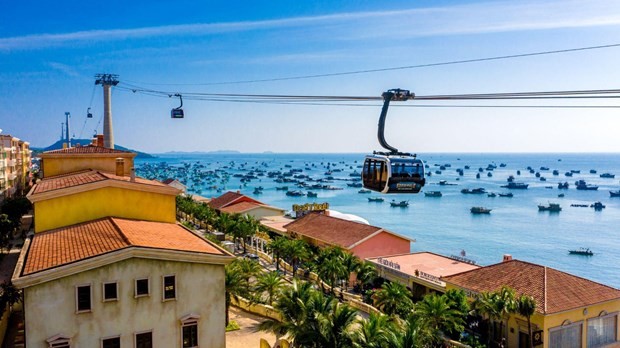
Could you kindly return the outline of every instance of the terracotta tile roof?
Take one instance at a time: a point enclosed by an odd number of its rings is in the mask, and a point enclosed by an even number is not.
[[[42,154],[128,154],[132,154],[133,152],[121,150],[107,148],[98,146],[88,145],[86,146],[78,146],[69,148],[53,150],[47,151]]]
[[[478,292],[499,290],[503,285],[512,287],[518,295],[524,294],[533,296],[537,304],[537,312],[544,314],[551,314],[620,298],[620,290],[576,276],[547,267],[518,260],[513,260],[441,278],[457,286]]]
[[[328,243],[332,245],[336,245],[348,249],[356,243],[382,230],[382,228],[351,221],[328,216],[324,214],[314,213],[310,213],[284,226],[289,231]]]
[[[138,247],[184,251],[224,255],[221,251],[213,246],[207,241],[195,235],[191,232],[176,224],[112,218],[109,217],[35,234],[28,252],[22,274],[26,275],[72,263],[130,247]]]
[[[218,197],[212,199],[209,203],[210,206],[215,209],[220,209],[229,205],[230,205],[236,201],[243,199],[244,201],[257,203],[258,204],[264,204],[260,202],[249,197],[236,192],[229,191]]]
[[[106,180],[113,180],[130,182],[130,176],[117,176],[112,174],[91,170],[84,170],[78,172],[50,177],[45,178],[35,185],[30,193],[34,195],[50,191],[63,189]],[[135,183],[142,184],[164,187],[168,187],[168,186],[155,180],[149,180],[137,177],[135,179]]]
[[[231,214],[237,213],[241,213],[255,208],[258,207],[264,206],[265,205],[258,204],[251,202],[239,202],[241,203],[234,204],[220,208],[220,211],[225,212]]]

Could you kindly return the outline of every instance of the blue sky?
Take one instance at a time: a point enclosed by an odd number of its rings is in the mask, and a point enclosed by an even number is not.
[[[170,92],[379,96],[385,89],[406,88],[419,95],[618,88],[620,84],[620,47],[544,56],[354,75],[260,83],[207,85],[211,83],[330,73],[421,64],[620,43],[620,1],[470,1],[434,1],[398,2],[360,1],[260,1],[231,3],[210,1],[112,1],[97,3],[81,1],[35,2],[15,2],[0,12],[0,128],[37,146],[45,146],[59,139],[65,111],[72,112],[72,134],[89,138],[97,127],[101,133],[102,88],[95,88],[93,75],[102,72],[120,74],[120,82]],[[380,103],[372,107],[312,106],[185,101],[186,119],[170,120],[169,111],[179,100],[153,97],[116,89],[113,95],[113,112],[116,143],[149,152],[231,149],[247,152],[366,152],[379,148],[375,135]],[[388,142],[402,150],[414,152],[620,152],[618,109],[390,108],[386,129]],[[578,101],[574,104],[615,105],[612,101]],[[87,121],[86,108],[91,107],[95,117]]]

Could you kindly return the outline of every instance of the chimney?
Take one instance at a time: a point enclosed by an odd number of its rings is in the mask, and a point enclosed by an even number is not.
[[[98,140],[96,136],[92,138],[91,143],[92,146],[98,146]]]
[[[504,253],[502,262],[507,262],[512,260],[512,256],[509,254],[505,254]]]
[[[122,158],[116,158],[116,175],[119,176],[124,176],[124,159]]]
[[[97,137],[97,146],[99,147],[103,147],[104,145],[104,136],[102,134],[98,134]]]
[[[136,179],[135,173],[135,169],[136,168],[132,167],[130,169],[130,180],[131,182],[135,182],[135,177]]]

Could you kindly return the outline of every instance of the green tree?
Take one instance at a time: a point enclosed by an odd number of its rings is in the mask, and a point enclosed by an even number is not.
[[[296,239],[287,240],[286,245],[284,249],[285,253],[285,257],[293,269],[293,277],[297,277],[297,271],[301,263],[309,258],[310,254],[309,250],[306,243],[304,241]]]
[[[383,314],[371,313],[368,319],[361,321],[359,326],[354,335],[353,342],[353,348],[389,348],[390,333],[395,330],[389,320],[389,317]]]
[[[425,332],[418,319],[415,315],[409,315],[406,320],[396,321],[400,324],[395,329],[391,330],[388,337],[389,339],[389,348],[411,348],[426,347],[430,346],[431,341],[428,334]]]
[[[528,346],[531,348],[533,347],[533,341],[531,323],[531,318],[534,314],[536,309],[536,301],[532,296],[522,295],[518,298],[517,303],[518,313],[527,319],[528,327],[528,331],[529,341]]]
[[[227,327],[229,323],[229,309],[233,299],[237,300],[241,293],[245,291],[244,279],[235,267],[229,264],[225,268],[225,303],[226,309],[225,322]]]
[[[22,303],[22,295],[21,291],[14,286],[11,281],[4,281],[0,286],[0,301],[3,305],[2,304],[3,309],[6,303],[12,308],[15,303]]]
[[[344,278],[345,282],[345,291],[347,291],[349,287],[349,284],[352,274],[355,273],[357,274],[362,264],[362,263],[358,257],[349,252],[343,251],[342,257],[342,262],[346,270],[347,276]]]
[[[477,297],[471,304],[472,309],[471,314],[479,316],[483,318],[487,323],[487,348],[491,345],[493,321],[500,320],[501,316],[497,309],[494,298],[496,294],[492,292],[481,292]]]
[[[274,272],[268,272],[262,273],[258,276],[257,281],[254,287],[254,291],[258,293],[258,297],[261,298],[263,294],[267,294],[267,304],[272,305],[274,301],[278,295],[285,285],[282,278],[278,272],[272,271]]]
[[[313,303],[318,304],[314,315],[317,319],[317,323],[319,338],[313,342],[314,347],[321,348],[348,348],[353,346],[354,327],[357,323],[356,316],[357,313],[355,309],[345,304],[340,303],[337,299],[324,296],[321,292],[315,295],[316,301]]]
[[[232,269],[239,273],[243,280],[243,285],[246,290],[242,293],[248,297],[250,293],[250,281],[252,277],[255,277],[262,273],[262,268],[258,262],[254,260],[246,258],[237,258],[230,264]]]
[[[14,224],[9,218],[8,214],[0,214],[0,250],[1,250],[7,247],[11,238],[11,234],[15,228]]]
[[[518,304],[516,300],[515,292],[511,287],[504,286],[499,290],[497,291],[493,297],[494,306],[496,307],[496,311],[499,315],[500,333],[500,341],[504,342],[505,338],[503,327],[504,329],[504,322],[507,321],[510,315],[511,314],[516,312],[518,308]]]
[[[320,278],[326,282],[331,288],[331,292],[334,293],[334,288],[338,280],[344,279],[347,275],[347,269],[343,262],[343,255],[347,253],[340,248],[336,247],[329,247],[319,251],[316,262],[317,264],[316,269]]]
[[[271,240],[268,244],[267,247],[273,254],[275,258],[276,265],[276,269],[279,270],[279,261],[282,256],[286,254],[286,247],[287,239],[283,237],[275,237],[277,238]]]
[[[425,296],[422,300],[415,305],[415,313],[419,318],[422,325],[426,328],[433,338],[435,344],[439,344],[447,333],[459,333],[464,330],[465,318],[465,313],[451,307],[449,298],[444,295],[429,294]]]
[[[413,309],[413,301],[411,300],[409,291],[405,286],[397,282],[388,282],[383,284],[381,288],[375,292],[373,296],[375,305],[379,309],[386,314],[391,316],[396,315],[400,316],[402,319],[408,317]]]
[[[363,261],[358,269],[357,274],[357,283],[361,286],[362,290],[365,290],[367,285],[371,284],[376,279],[378,274],[375,265],[371,262],[367,261]]]

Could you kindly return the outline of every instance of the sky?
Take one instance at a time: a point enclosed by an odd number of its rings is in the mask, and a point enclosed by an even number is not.
[[[178,98],[159,97],[130,91],[148,89],[172,94],[199,93],[352,96],[378,96],[390,88],[403,88],[420,95],[609,89],[620,87],[620,46],[556,54],[325,77],[276,80],[282,78],[370,70],[605,45],[620,44],[620,1],[404,1],[239,1],[99,1],[20,1],[5,5],[0,13],[0,129],[41,148],[59,140],[66,112],[71,112],[71,134],[83,139],[102,132],[103,88],[94,84],[96,73],[118,73],[120,82],[111,95],[115,143],[145,152],[237,150],[243,152],[368,152],[381,149],[377,141],[377,123],[381,108],[381,101],[352,106],[330,105],[292,105],[184,99],[185,119],[170,119],[170,109],[179,106]],[[390,144],[405,152],[620,152],[620,109],[582,108],[490,108],[494,105],[620,105],[618,100],[487,101],[469,102],[444,101],[432,103],[414,100],[392,103],[386,123],[386,139]],[[239,81],[269,80],[275,81],[243,83]],[[86,119],[88,107],[95,117]],[[430,104],[450,107],[417,107]],[[485,107],[454,107],[477,104]]]

